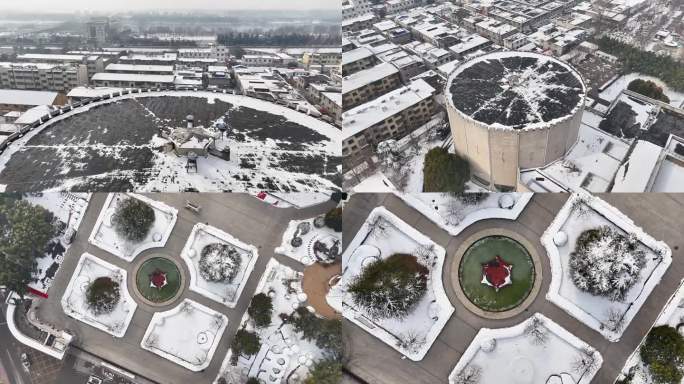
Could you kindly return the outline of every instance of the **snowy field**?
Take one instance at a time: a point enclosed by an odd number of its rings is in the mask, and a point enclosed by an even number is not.
[[[489,194],[481,201],[469,204],[448,193],[412,193],[394,193],[407,204],[420,212],[436,224],[454,236],[477,221],[494,218],[515,220],[520,214],[532,197],[533,193],[495,193]]]
[[[328,123],[280,105],[240,95],[186,91],[164,91],[131,94],[93,103],[61,114],[13,143],[0,156],[0,183],[6,191],[25,190],[123,190],[175,192],[191,189],[207,192],[211,191],[256,192],[261,190],[282,191],[331,191],[339,188],[339,167],[341,163],[341,131]],[[186,126],[186,115],[194,115],[196,127],[204,128],[220,137],[214,145],[217,150],[230,149],[231,155],[229,160],[213,155],[199,156],[197,173],[186,171],[187,158],[161,149],[169,141],[162,137],[171,129]],[[223,122],[228,129],[227,136],[221,136],[218,128]]]
[[[90,243],[112,254],[130,262],[140,253],[147,249],[163,247],[168,239],[177,219],[177,209],[158,201],[153,200],[141,195],[134,194],[110,193],[107,198],[99,215],[89,239]],[[115,230],[112,222],[112,218],[119,203],[128,198],[134,198],[143,201],[152,207],[155,213],[155,220],[146,238],[139,242],[132,242],[122,238]]]
[[[242,242],[231,235],[217,228],[200,223],[197,223],[194,227],[180,255],[186,263],[190,272],[190,289],[208,298],[224,304],[230,308],[234,308],[249,277],[258,256],[258,251],[256,247]],[[234,248],[241,256],[240,268],[232,281],[217,282],[206,280],[200,273],[199,265],[202,251],[204,247],[213,243],[224,244]]]
[[[665,243],[656,240],[634,224],[632,220],[599,198],[583,193],[571,196],[542,236],[541,240],[548,254],[551,263],[552,277],[547,299],[604,336],[608,341],[617,342],[671,263],[671,250]],[[607,226],[626,236],[635,236],[639,243],[638,249],[644,252],[646,263],[640,271],[638,281],[627,290],[624,299],[613,301],[607,297],[590,293],[579,289],[571,279],[569,269],[570,253],[574,251],[577,239],[585,230],[598,228],[602,226]],[[622,326],[614,327],[616,315],[621,319]]]
[[[36,271],[32,276],[34,280],[28,285],[38,295],[46,296],[54,278],[58,271],[65,255],[70,245],[66,239],[78,230],[80,223],[89,203],[90,194],[82,193],[38,193],[25,195],[24,199],[31,203],[42,207],[50,211],[64,228],[49,242],[47,251],[44,257],[36,259]]]
[[[373,210],[342,255],[343,275],[339,282],[330,290],[327,297],[328,303],[346,318],[392,347],[413,361],[421,361],[454,311],[442,285],[442,271],[446,250],[381,206]],[[406,253],[415,255],[429,270],[427,291],[406,318],[372,319],[363,308],[354,306],[351,296],[346,290],[347,286],[358,276],[369,262],[390,257],[397,253]],[[422,249],[430,246],[434,247],[427,257],[422,257]],[[415,341],[402,346],[398,344],[415,335]],[[376,220],[379,225],[373,225]]]
[[[663,92],[670,100],[670,105],[677,107],[682,107],[684,102],[684,93],[677,92],[668,87],[662,80],[654,77],[637,73],[630,73],[619,78],[604,90],[599,93],[599,97],[610,102],[616,99],[622,91],[626,89],[630,82],[638,78],[640,79],[653,81],[654,83],[663,88]]]
[[[342,238],[341,232],[336,232],[332,229],[324,225],[320,228],[316,228],[314,224],[314,218],[303,220],[291,220],[283,234],[281,245],[275,249],[275,253],[284,255],[294,259],[305,265],[310,265],[318,261],[323,262],[329,262],[333,260],[332,254],[328,255],[315,249],[314,245],[318,242],[324,244],[329,250],[334,247],[340,252],[342,246],[341,242]],[[290,242],[296,233],[302,240],[302,244],[295,248]],[[302,229],[297,228],[303,226],[309,228],[308,232],[302,234]]]
[[[127,274],[125,270],[87,253],[83,253],[61,300],[62,308],[67,315],[110,334],[116,337],[123,337],[133,317],[138,304],[130,296],[127,285]],[[119,283],[121,298],[111,313],[101,314],[96,314],[89,308],[86,298],[86,292],[89,285],[98,277],[108,277]]]
[[[291,314],[298,307],[304,305],[305,295],[301,288],[302,274],[290,268],[279,263],[272,257],[267,265],[254,294],[264,293],[272,297],[273,308],[270,326],[262,328],[255,328],[246,312],[242,318],[241,326],[258,334],[262,343],[260,351],[255,355],[248,357],[240,355],[236,367],[229,364],[233,350],[229,350],[221,368],[218,378],[223,377],[230,383],[245,383],[248,377],[257,377],[265,383],[277,383],[296,382],[308,376],[309,368],[315,361],[324,357],[324,352],[316,346],[314,341],[307,341],[303,339],[301,334],[294,331],[292,325],[283,322],[279,315],[283,313]],[[283,283],[289,281],[293,283]]]
[[[485,328],[481,329],[461,357],[449,377],[449,384],[459,384],[465,382],[458,380],[459,374],[479,369],[480,379],[472,382],[485,384],[504,383],[521,384],[525,383],[570,384],[589,384],[603,362],[601,354],[589,345],[541,314],[538,313],[524,322],[509,328],[491,329]],[[536,328],[534,337],[525,331],[534,318],[540,320],[542,325]],[[545,340],[541,342],[535,335],[545,335]],[[580,360],[585,360],[586,364],[575,364]]]
[[[156,354],[188,369],[196,372],[206,369],[210,363],[217,347],[228,324],[228,318],[220,313],[189,299],[186,299],[176,307],[168,311],[155,313],[143,337],[141,344],[142,348]]]
[[[681,334],[681,328],[684,323],[684,279],[676,292],[670,298],[653,325],[653,327],[666,325],[678,329]],[[633,374],[631,384],[656,384],[651,375],[647,366],[642,361],[639,352],[642,344],[640,343],[633,353],[627,360],[622,370],[622,374],[626,375],[631,371]],[[684,384],[684,379],[679,382]]]

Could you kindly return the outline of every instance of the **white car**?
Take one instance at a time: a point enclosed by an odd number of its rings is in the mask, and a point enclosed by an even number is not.
[[[103,380],[95,376],[90,376],[88,379],[87,384],[101,384]]]

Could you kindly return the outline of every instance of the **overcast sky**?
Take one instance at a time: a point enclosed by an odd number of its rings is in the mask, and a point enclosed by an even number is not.
[[[341,0],[110,0],[106,1],[100,0],[0,0],[0,10],[29,11],[53,11],[72,12],[80,10],[100,11],[139,10],[155,10],[216,9],[226,10],[235,9],[245,10],[250,9],[291,9],[295,10],[318,9],[341,9]]]

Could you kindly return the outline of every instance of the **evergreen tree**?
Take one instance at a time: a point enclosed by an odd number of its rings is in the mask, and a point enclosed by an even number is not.
[[[336,360],[330,359],[318,360],[311,369],[308,376],[303,383],[308,384],[336,384],[340,382],[342,378],[342,363]]]
[[[424,179],[423,188],[423,192],[449,192],[462,193],[465,188],[465,183],[470,179],[470,171],[468,163],[458,155],[449,153],[446,149],[439,147],[430,150],[425,156],[425,160],[423,170]]]
[[[153,208],[146,203],[136,198],[126,198],[117,205],[115,212],[112,218],[112,223],[116,232],[123,237],[128,240],[136,242],[142,241],[148,234],[151,227],[155,220],[155,213]]]
[[[332,209],[326,213],[324,221],[326,226],[332,229],[337,232],[342,232],[342,210],[341,206],[336,208]]]
[[[352,296],[354,304],[364,309],[369,316],[376,319],[391,318],[401,318],[406,317],[424,294],[427,288],[427,277],[429,272],[427,268],[418,262],[416,256],[404,254],[395,254],[385,259],[377,260],[366,267],[351,283],[348,287],[348,291]]]
[[[257,327],[264,327],[270,325],[271,321],[273,306],[271,297],[263,293],[259,293],[253,297],[251,301],[249,306],[248,311],[249,316],[253,319]]]
[[[640,355],[643,362],[648,366],[653,378],[657,383],[674,384],[679,384],[683,378],[681,366],[684,362],[684,339],[675,328],[667,326],[659,326],[651,329],[640,349]]]

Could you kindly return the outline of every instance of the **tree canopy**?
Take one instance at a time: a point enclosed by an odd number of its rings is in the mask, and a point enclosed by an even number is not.
[[[465,188],[465,183],[470,179],[470,171],[467,161],[463,159],[458,155],[449,153],[446,149],[440,148],[433,148],[425,155],[425,159],[423,171],[424,178],[423,187],[423,192],[454,192],[459,193],[463,192]]]

